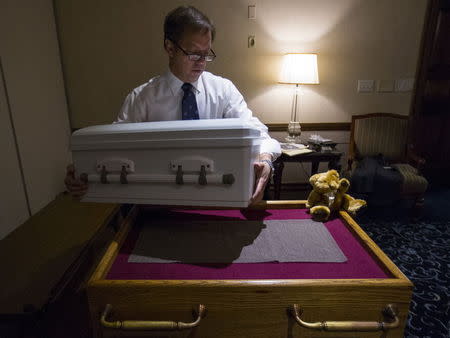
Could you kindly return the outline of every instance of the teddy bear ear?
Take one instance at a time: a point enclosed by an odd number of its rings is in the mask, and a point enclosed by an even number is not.
[[[348,179],[344,178],[343,178],[339,180],[339,184],[342,186],[346,186],[346,187],[350,186],[350,183]]]
[[[331,171],[330,169],[327,173],[327,176],[331,178],[332,177],[339,178],[339,175],[337,171],[333,169]]]

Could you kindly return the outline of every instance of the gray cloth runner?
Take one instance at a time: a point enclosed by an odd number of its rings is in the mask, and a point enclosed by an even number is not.
[[[132,253],[128,261],[134,263],[171,263],[175,262],[197,264],[220,263],[250,263],[273,262],[345,262],[346,258],[322,222],[309,220],[280,220],[254,221],[203,221],[181,222],[148,222],[144,224]]]

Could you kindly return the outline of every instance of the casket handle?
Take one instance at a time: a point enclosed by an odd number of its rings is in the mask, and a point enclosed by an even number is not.
[[[176,177],[176,184],[178,185],[182,185],[184,182],[183,177],[183,173],[182,166],[180,165],[178,165]]]
[[[291,312],[299,325],[310,329],[328,331],[356,331],[360,332],[379,331],[388,331],[386,330],[397,328],[400,322],[398,316],[398,312],[396,308],[393,304],[389,304],[383,309],[382,313],[387,321],[380,322],[372,321],[332,321],[310,322],[303,321],[300,317],[303,311],[296,303],[291,307]]]
[[[207,185],[206,170],[204,165],[202,165],[200,170],[199,179],[198,181],[199,185]]]
[[[125,167],[126,166],[122,166],[122,169],[120,175],[120,180],[121,184],[128,184],[127,175],[127,171]]]
[[[100,180],[102,184],[106,184],[108,183],[107,179],[107,175],[108,173],[105,166],[103,164],[101,171],[101,176]]]
[[[101,325],[106,328],[118,329],[123,330],[178,330],[189,329],[195,327],[199,325],[201,320],[205,315],[206,311],[206,307],[201,304],[198,307],[198,311],[196,310],[193,312],[197,312],[197,319],[193,322],[189,323],[170,321],[147,321],[135,320],[113,321],[109,321],[106,319],[112,310],[112,304],[107,304],[101,316],[100,321]]]

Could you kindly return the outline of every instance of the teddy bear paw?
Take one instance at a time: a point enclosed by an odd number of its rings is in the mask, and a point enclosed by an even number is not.
[[[321,221],[327,220],[330,214],[330,210],[328,207],[324,206],[315,206],[310,209],[310,212],[313,217],[314,220]]]

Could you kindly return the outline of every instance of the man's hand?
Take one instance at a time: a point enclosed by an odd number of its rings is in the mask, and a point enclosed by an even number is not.
[[[67,189],[72,196],[77,198],[81,197],[86,194],[88,188],[88,184],[87,181],[80,178],[77,178],[73,164],[67,165],[65,183]]]
[[[264,193],[265,188],[270,179],[272,173],[272,169],[270,165],[263,160],[267,160],[271,161],[272,157],[268,154],[261,154],[260,161],[255,163],[254,162],[255,178],[255,189],[252,197],[250,200],[250,204],[255,204],[262,200]]]

